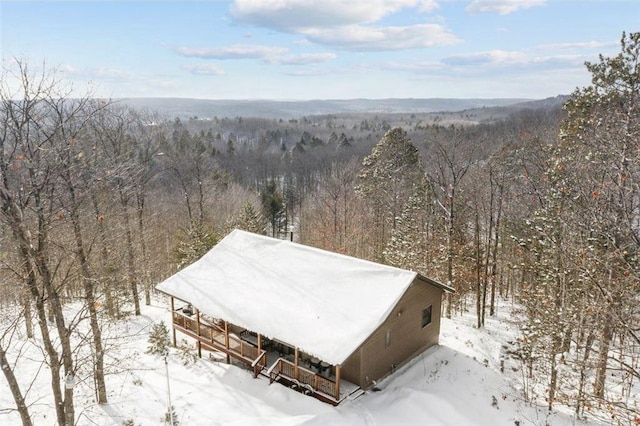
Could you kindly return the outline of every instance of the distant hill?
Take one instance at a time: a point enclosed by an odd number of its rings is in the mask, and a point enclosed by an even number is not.
[[[504,119],[510,115],[525,110],[547,110],[560,109],[570,96],[564,95],[559,95],[545,99],[519,102],[507,105],[503,105],[490,107],[472,108],[459,111],[444,112],[441,116],[445,118],[453,116],[459,116],[467,119],[470,123],[491,122]]]
[[[360,113],[420,113],[449,112],[500,107],[531,108],[535,108],[536,103],[549,102],[549,100],[536,100],[516,98],[476,99],[457,99],[441,98],[419,99],[368,99],[289,101],[253,100],[210,100],[179,98],[132,98],[119,101],[137,109],[149,109],[167,117],[191,118],[233,117],[288,118],[317,115]]]

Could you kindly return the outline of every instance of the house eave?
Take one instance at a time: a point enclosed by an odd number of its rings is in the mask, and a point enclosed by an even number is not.
[[[424,276],[418,272],[417,277],[417,278],[425,282],[443,290],[444,291],[450,293],[456,293],[455,289],[452,287],[448,285],[444,284],[440,282]]]

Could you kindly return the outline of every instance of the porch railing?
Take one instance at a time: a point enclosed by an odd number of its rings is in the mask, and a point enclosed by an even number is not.
[[[262,350],[260,356],[255,359],[251,365],[253,369],[253,372],[254,378],[258,376],[262,370],[266,368],[266,351]]]
[[[173,324],[195,336],[202,343],[214,349],[228,354],[240,359],[250,365],[254,370],[254,375],[259,374],[262,369],[266,368],[266,352],[263,350],[259,351],[257,347],[252,344],[241,339],[240,337],[230,334],[226,337],[225,330],[217,325],[200,321],[196,319],[176,311],[173,311]]]
[[[187,316],[176,311],[173,311],[173,323],[187,330],[199,335],[197,327],[197,321]]]
[[[316,392],[320,392],[335,399],[338,399],[337,392],[337,385],[335,381],[320,375],[304,367],[298,366],[296,376],[296,367],[294,363],[280,357],[267,372],[272,382],[276,380],[279,376],[307,387]]]
[[[225,353],[243,361],[251,367],[255,377],[266,368],[266,353],[263,349],[259,351],[257,347],[233,334],[226,335],[224,329],[217,325],[200,321],[177,311],[173,311],[173,323],[196,338],[206,347]],[[296,364],[283,358],[279,358],[269,369],[267,374],[272,382],[282,377],[316,392],[321,393],[338,401],[340,395],[337,395],[338,387],[336,382],[299,365],[296,372]]]

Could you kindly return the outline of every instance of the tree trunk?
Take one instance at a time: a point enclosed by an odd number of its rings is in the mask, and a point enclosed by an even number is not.
[[[31,307],[31,302],[29,293],[26,288],[21,288],[21,296],[23,308],[23,313],[25,320],[25,328],[26,336],[30,339],[34,337],[33,321]]]
[[[493,247],[491,251],[490,278],[489,278],[491,290],[490,307],[490,316],[494,316],[496,312],[495,301],[497,270],[497,257],[499,245],[502,213],[503,197],[504,186],[502,183],[498,185],[498,198],[496,208],[497,210],[495,220],[495,226],[493,232]]]
[[[481,265],[480,242],[480,230],[478,209],[476,204],[475,225],[475,230],[474,234],[476,255],[476,302],[477,324],[477,328],[481,328],[484,324],[483,306],[482,301],[484,299],[483,294],[481,274]]]
[[[124,221],[127,250],[126,257],[126,266],[128,278],[134,304],[135,315],[137,316],[141,314],[139,295],[138,293],[137,278],[135,268],[135,254],[131,228],[127,198],[121,185],[118,186],[121,201],[121,205],[123,209],[123,217]]]
[[[15,200],[7,189],[6,180],[0,190],[0,199],[2,203],[2,212],[6,219],[16,242],[18,255],[21,261],[27,287],[34,301],[42,340],[51,370],[51,381],[57,418],[59,425],[74,424],[73,394],[62,396],[60,385],[60,358],[49,333],[46,303],[47,301],[54,319],[62,348],[62,361],[67,372],[72,371],[72,355],[69,338],[57,292],[52,280],[47,262],[47,221],[45,217],[46,209],[43,204],[40,191],[34,191],[34,200],[33,207],[37,215],[36,241],[34,241],[24,221],[24,216],[22,208]],[[34,174],[31,170],[31,181],[35,181]]]
[[[63,396],[61,391],[60,370],[60,356],[50,336],[45,305],[47,301],[54,319],[62,348],[62,362],[65,368],[65,373],[72,372],[72,354],[69,337],[69,330],[66,328],[62,309],[56,288],[53,284],[45,254],[47,245],[46,230],[44,215],[44,209],[40,203],[40,199],[36,196],[36,204],[38,216],[38,226],[37,243],[32,242],[23,222],[20,207],[15,204],[11,198],[4,194],[4,212],[9,212],[10,226],[18,244],[18,248],[27,281],[27,285],[35,301],[41,335],[51,370],[52,388],[58,421],[59,425],[73,425],[74,419],[73,394],[68,392]]]
[[[22,421],[23,426],[32,426],[32,423],[28,409],[13,370],[8,362],[4,348],[0,344],[0,366],[6,379],[15,402],[18,411]]]
[[[151,281],[149,267],[149,263],[144,225],[144,209],[145,201],[144,187],[138,189],[137,202],[137,207],[138,229],[141,248],[142,256],[143,268],[144,284],[143,282],[145,297],[145,305],[149,306],[151,303]]]
[[[27,259],[24,267],[28,275],[29,286],[32,292],[35,302],[36,312],[38,316],[38,323],[40,327],[41,336],[49,362],[51,371],[51,382],[57,418],[59,424],[64,425],[66,421],[65,411],[65,407],[60,388],[60,372],[59,355],[52,343],[47,322],[47,313],[45,307],[45,302],[46,296],[40,293],[37,285],[36,278],[32,271],[31,264]]]
[[[558,372],[556,354],[557,356],[557,347],[560,343],[555,340],[560,340],[554,337],[553,349],[551,352],[551,372],[549,385],[548,392],[548,410],[552,412],[553,401],[554,403],[557,388],[557,384]]]
[[[594,386],[594,396],[598,398],[603,398],[605,386],[607,365],[609,348],[610,348],[610,343],[613,337],[613,331],[612,323],[613,319],[609,313],[607,313],[600,338],[600,342],[598,356],[598,361],[596,369],[596,376]]]
[[[132,235],[128,210],[125,204],[124,209],[124,216],[125,232],[127,247],[127,252],[126,261],[128,277],[134,303],[135,315],[140,315],[141,313],[137,282],[137,278],[135,270],[134,257],[135,259]]]
[[[201,228],[204,224],[204,209],[205,211],[204,202],[204,198],[203,179],[202,179],[200,167],[196,167],[197,173],[196,178],[197,176],[198,188],[198,206],[199,210],[198,217],[198,224]]]
[[[63,311],[58,292],[54,285],[48,266],[40,253],[36,259],[50,305],[53,313],[62,351],[61,356],[65,376],[74,374],[73,363],[73,353],[71,348],[70,331],[66,326]],[[73,398],[73,389],[68,389],[64,388],[63,409],[64,425],[72,426],[75,422],[75,418]],[[54,385],[54,394],[60,391],[59,360],[50,356],[53,374],[55,364],[56,370]]]
[[[584,408],[584,392],[586,377],[587,364],[591,351],[591,347],[593,343],[594,338],[594,334],[590,331],[586,339],[582,360],[580,364],[580,376],[577,395],[576,399],[576,403],[575,412],[577,416],[581,415]]]
[[[454,253],[453,244],[454,222],[453,197],[450,197],[449,200],[450,204],[450,208],[448,218],[447,243],[447,284],[453,288],[453,257]],[[447,306],[445,315],[448,319],[452,317],[452,308],[453,298],[451,292],[446,292]]]
[[[489,172],[490,182],[490,195],[488,211],[488,228],[486,234],[485,250],[486,256],[484,256],[483,273],[484,271],[483,282],[484,290],[482,294],[481,309],[481,322],[483,326],[485,322],[486,309],[487,293],[489,286],[489,281],[491,273],[491,260],[493,232],[494,218],[493,219],[494,203],[493,174],[491,168]],[[478,250],[481,244],[478,241]],[[479,224],[475,226],[479,228]],[[478,267],[480,267],[479,263]]]
[[[95,291],[92,274],[90,272],[80,225],[80,221],[75,206],[75,193],[74,188],[70,187],[71,202],[73,203],[70,214],[72,223],[76,246],[76,254],[80,263],[84,292],[85,302],[88,308],[91,328],[95,353],[94,379],[96,384],[97,402],[100,404],[107,404],[107,399],[106,386],[104,374],[104,352],[103,345],[96,307]]]
[[[101,212],[98,199],[94,191],[91,191],[91,199],[96,219],[98,222],[97,226],[101,248],[101,273],[102,277],[106,308],[108,316],[111,318],[120,318],[120,313],[118,307],[114,300],[115,289],[110,288],[113,283],[113,279],[106,271],[109,260],[109,256],[107,244],[107,236],[104,224],[104,216]]]

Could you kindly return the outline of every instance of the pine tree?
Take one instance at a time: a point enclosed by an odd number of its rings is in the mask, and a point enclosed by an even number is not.
[[[164,358],[168,355],[170,346],[171,344],[168,329],[163,320],[159,323],[153,324],[149,336],[148,341],[149,345],[145,353]]]
[[[412,143],[404,130],[400,128],[393,128],[387,132],[383,138],[373,148],[371,154],[364,159],[358,178],[359,182],[355,190],[368,201],[372,209],[372,213],[376,219],[373,247],[375,258],[381,259],[389,237],[396,228],[397,220],[401,213],[402,208],[414,191],[422,182],[424,173],[418,151]]]
[[[263,215],[256,211],[256,210],[251,202],[247,201],[242,206],[236,218],[231,223],[231,228],[235,228],[258,234],[265,235],[266,233],[266,225]]]
[[[268,218],[271,228],[272,237],[276,237],[280,231],[280,227],[283,216],[285,212],[284,198],[274,179],[270,179],[267,183],[261,195],[261,198],[264,215]]]
[[[432,225],[429,220],[429,208],[424,188],[417,188],[416,192],[410,197],[397,221],[396,228],[393,232],[383,253],[385,263],[398,267],[417,271],[426,275],[433,276],[433,254],[432,249],[435,244],[431,241]]]
[[[582,252],[586,262],[581,259],[579,265],[582,280],[591,285],[594,296],[593,310],[599,313],[598,357],[594,393],[597,398],[604,397],[606,373],[609,363],[609,354],[617,333],[623,342],[627,337],[636,345],[640,345],[640,335],[636,327],[640,320],[640,290],[637,283],[640,278],[638,222],[640,175],[640,32],[621,35],[621,53],[611,58],[600,57],[597,63],[586,62],[586,66],[592,75],[592,84],[574,92],[565,106],[567,117],[561,129],[561,163],[574,178],[574,190],[568,206],[574,214],[574,233],[581,235],[585,243]],[[624,363],[620,368],[640,378],[640,369]],[[618,351],[626,353],[622,347]]]
[[[177,261],[177,268],[181,269],[198,260],[212,248],[215,246],[220,239],[220,236],[213,232],[208,230],[203,226],[194,225],[186,231],[186,237],[179,241],[175,250]]]
[[[177,414],[174,406],[171,406],[171,411],[170,413],[168,409],[165,413],[163,419],[161,419],[164,423],[165,424],[172,426],[179,426],[179,422],[177,418]]]
[[[528,352],[529,369],[547,383],[546,399],[550,409],[560,394],[571,394],[577,415],[590,403],[605,404],[620,423],[632,423],[635,413],[634,407],[611,397],[605,390],[606,382],[617,378],[607,372],[614,367],[630,377],[640,377],[640,372],[633,362],[640,340],[636,324],[640,323],[640,290],[637,284],[640,278],[638,222],[640,170],[640,32],[622,36],[622,52],[613,58],[600,57],[599,62],[585,64],[592,75],[592,85],[575,91],[564,106],[567,116],[561,127],[559,144],[544,147],[543,177],[533,186],[539,206],[529,217],[525,228],[520,230],[519,246],[523,249],[521,301],[525,309],[525,321],[522,325],[521,349]],[[576,371],[578,385],[573,389],[564,382],[564,376]],[[593,389],[589,390],[588,381],[593,379]],[[568,362],[572,369],[561,367]],[[566,357],[569,350],[576,352]]]

